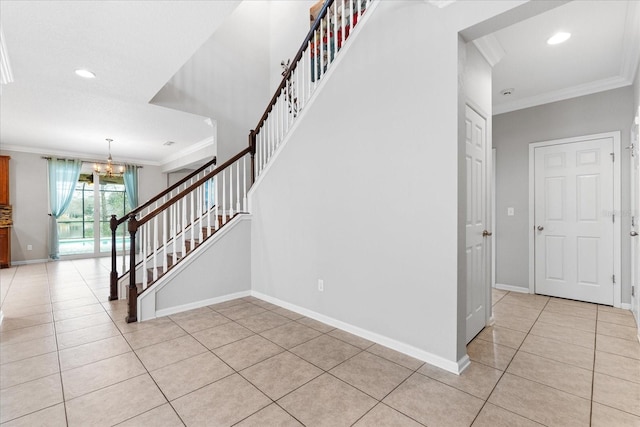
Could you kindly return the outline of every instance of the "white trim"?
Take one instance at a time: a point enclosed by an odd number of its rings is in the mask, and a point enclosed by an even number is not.
[[[4,315],[1,309],[0,310],[0,325],[1,325],[4,318]]]
[[[428,3],[432,5],[441,9],[451,5],[452,4],[458,0],[426,0],[427,2]]]
[[[340,329],[360,337],[392,349],[430,364],[456,374],[462,373],[470,364],[469,357],[465,354],[458,362],[453,362],[431,353],[412,346],[378,334],[304,308],[264,294],[252,290],[251,295],[255,297],[321,322]]]
[[[54,260],[48,259],[35,259],[33,260],[14,261],[10,261],[12,266],[17,265],[23,265],[36,264],[41,263],[54,262]]]
[[[630,310],[631,312],[632,307],[630,303],[621,303],[619,308],[622,309],[626,310]]]
[[[5,84],[12,83],[14,80],[11,65],[9,60],[7,47],[6,45],[4,33],[1,26],[0,29],[0,83]]]
[[[537,95],[509,102],[495,104],[493,107],[493,114],[497,115],[513,111],[569,99],[615,89],[631,85],[634,81],[622,76],[616,76],[595,81]]]
[[[182,312],[199,308],[206,306],[220,303],[228,301],[235,299],[246,297],[251,295],[251,290],[246,290],[248,291],[243,291],[218,297],[208,299],[169,308],[163,309],[156,311],[156,317],[163,317]]]
[[[182,159],[182,158],[199,151],[215,145],[215,140],[213,136],[210,136],[194,144],[193,144],[178,152],[167,156],[161,160],[160,165],[162,167],[166,166],[168,163]]]
[[[496,236],[497,228],[497,209],[496,194],[497,156],[497,148],[492,148],[492,162],[491,167],[492,171],[491,180],[491,230],[493,230],[493,234],[491,238],[491,287],[495,288],[496,284],[497,270]]]
[[[530,292],[529,288],[525,287],[518,286],[505,284],[501,284],[497,283],[495,286],[495,289],[506,291],[529,294]]]
[[[621,213],[621,131],[613,131],[603,133],[566,138],[530,143],[529,146],[529,227],[528,231],[529,245],[529,293],[535,294],[535,233],[534,229],[535,205],[535,193],[534,182],[535,178],[534,161],[534,150],[540,147],[581,142],[598,139],[612,138],[614,155],[613,172],[614,176],[613,181],[613,208],[614,212]],[[615,222],[613,240],[613,273],[618,279],[614,285],[613,306],[620,309],[622,303],[621,298],[621,229],[622,221],[620,220]]]
[[[478,39],[473,40],[473,43],[482,55],[492,68],[506,55],[506,52],[494,34],[490,34],[485,36]]]
[[[2,144],[1,151],[10,151],[41,155],[42,156],[54,156],[64,158],[77,158],[83,162],[92,163],[96,162],[96,158],[90,158],[93,156],[97,156],[100,154],[94,154],[66,151],[54,150],[43,147],[36,147]],[[156,166],[160,166],[160,162],[155,162],[138,159],[133,159],[119,158],[113,162],[117,164],[126,163],[133,163],[139,165]]]

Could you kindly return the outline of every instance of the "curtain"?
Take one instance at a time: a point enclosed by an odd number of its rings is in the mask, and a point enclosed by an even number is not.
[[[135,209],[138,205],[138,170],[137,166],[133,165],[126,165],[123,177],[127,199],[129,203],[131,209]]]
[[[59,245],[57,219],[66,211],[70,204],[78,181],[82,165],[81,160],[61,159],[51,158],[48,161],[49,185],[50,213],[49,254],[50,258],[55,259],[59,259]]]

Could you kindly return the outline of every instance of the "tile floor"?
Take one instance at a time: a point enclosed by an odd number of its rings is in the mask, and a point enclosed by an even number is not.
[[[99,426],[104,425],[143,426],[217,425],[262,426],[472,426],[640,426],[640,350],[633,317],[628,311],[547,297],[494,291],[495,326],[485,329],[467,348],[473,364],[459,377],[386,348],[257,299],[249,297],[139,324],[124,323],[126,308],[122,302],[108,303],[108,259],[57,262],[0,270],[4,320],[0,328],[0,422],[3,426],[42,425]]]

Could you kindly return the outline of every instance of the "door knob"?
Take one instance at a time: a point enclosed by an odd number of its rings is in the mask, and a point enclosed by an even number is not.
[[[492,236],[492,233],[487,230],[484,230],[482,234],[483,237]]]
[[[630,236],[635,237],[639,235],[639,233],[635,231],[631,231],[630,234]]]
[[[538,226],[537,229],[539,231],[543,231],[544,229],[544,227],[542,226]]]

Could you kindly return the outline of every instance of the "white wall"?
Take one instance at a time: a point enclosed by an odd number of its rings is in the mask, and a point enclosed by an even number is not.
[[[217,156],[220,164],[247,146],[249,131],[256,125],[266,106],[270,97],[269,88],[269,46],[269,2],[259,1],[243,1],[218,29],[169,81],[152,100],[152,103],[212,118],[217,124]]]
[[[464,343],[464,310],[459,307],[458,233],[458,31],[514,6],[519,2],[460,2],[441,10],[421,1],[380,2],[348,49],[313,104],[309,105],[284,148],[252,194],[252,289],[396,341],[442,361],[441,366],[451,369],[466,355]],[[317,279],[324,279],[324,292],[317,291]]]
[[[10,196],[13,207],[13,217],[14,223],[11,236],[12,262],[22,262],[48,260],[48,252],[49,214],[48,192],[47,161],[41,158],[46,154],[28,153],[2,150],[1,154],[11,156],[10,167]],[[145,166],[139,170],[139,199],[142,203],[156,194],[166,188],[166,179],[157,166]],[[32,250],[27,252],[27,245],[32,245]]]
[[[633,108],[633,92],[631,86],[493,116],[494,135],[493,142],[497,150],[496,173],[496,219],[497,283],[520,287],[528,289],[528,238],[528,151],[529,143],[620,130],[623,147],[628,147]],[[622,215],[622,303],[630,302],[630,275],[629,234],[623,230],[628,230],[630,225],[630,215]],[[622,150],[621,161],[622,212],[629,212],[629,150]],[[515,216],[506,216],[508,206],[515,209]]]

